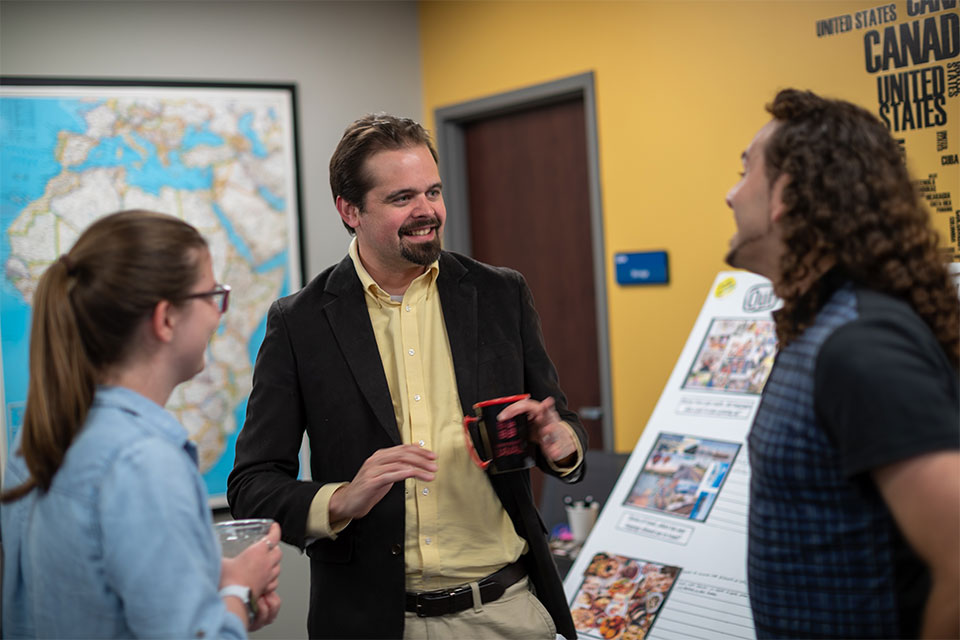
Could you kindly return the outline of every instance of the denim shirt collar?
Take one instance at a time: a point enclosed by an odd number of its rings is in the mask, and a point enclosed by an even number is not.
[[[93,406],[117,408],[140,418],[139,423],[149,434],[159,436],[184,449],[197,464],[198,462],[197,446],[189,438],[188,432],[170,412],[144,396],[130,389],[118,386],[98,385],[94,397]]]

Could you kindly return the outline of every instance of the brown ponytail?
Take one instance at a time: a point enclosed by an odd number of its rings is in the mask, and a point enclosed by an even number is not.
[[[24,424],[32,427],[23,429],[22,450],[37,452],[27,460],[31,477],[26,483],[3,494],[4,502],[20,498],[36,486],[47,488],[78,428],[82,425],[93,399],[94,379],[92,370],[84,352],[69,298],[72,277],[68,271],[68,260],[58,260],[42,275],[34,296],[31,328],[29,382]]]
[[[124,361],[133,346],[135,331],[160,300],[177,300],[187,293],[198,277],[198,250],[208,246],[195,228],[173,216],[137,210],[115,213],[99,219],[82,234],[72,249],[43,272],[34,295],[31,326],[29,383],[19,452],[24,458],[31,477],[23,484],[3,492],[0,501],[11,503],[37,488],[47,492],[73,440],[82,428],[93,399],[97,379],[107,366]]]

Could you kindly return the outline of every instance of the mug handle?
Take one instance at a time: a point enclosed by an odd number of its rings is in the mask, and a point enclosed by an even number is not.
[[[470,434],[468,425],[473,422],[476,422],[479,418],[471,416],[465,416],[463,422],[463,427],[466,445],[469,453],[473,461],[480,469],[485,471],[491,462],[481,460],[474,447]]]

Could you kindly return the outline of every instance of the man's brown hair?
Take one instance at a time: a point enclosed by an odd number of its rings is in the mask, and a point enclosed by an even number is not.
[[[423,145],[427,147],[436,162],[439,158],[429,134],[420,124],[409,118],[401,118],[386,114],[369,114],[355,121],[346,129],[331,158],[329,170],[331,189],[334,201],[340,197],[363,211],[367,194],[374,185],[365,165],[367,159],[378,152],[386,150],[396,150]],[[348,231],[353,235],[354,230],[344,223]]]

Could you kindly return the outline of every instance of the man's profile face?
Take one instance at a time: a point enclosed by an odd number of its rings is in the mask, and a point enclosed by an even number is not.
[[[366,160],[365,167],[373,186],[367,193],[360,213],[351,225],[356,233],[362,258],[380,269],[405,270],[414,265],[426,266],[437,260],[441,249],[442,231],[446,215],[437,165],[427,147],[421,145],[397,150],[388,150],[377,152]]]
[[[727,263],[734,267],[747,269],[772,278],[775,274],[769,273],[771,261],[779,247],[779,236],[773,223],[778,211],[783,210],[780,196],[786,177],[781,175],[772,186],[767,177],[765,154],[767,141],[778,125],[774,119],[759,130],[742,156],[743,170],[739,181],[731,188],[726,197],[726,203],[732,209],[737,229],[729,241],[730,248],[726,258]]]

